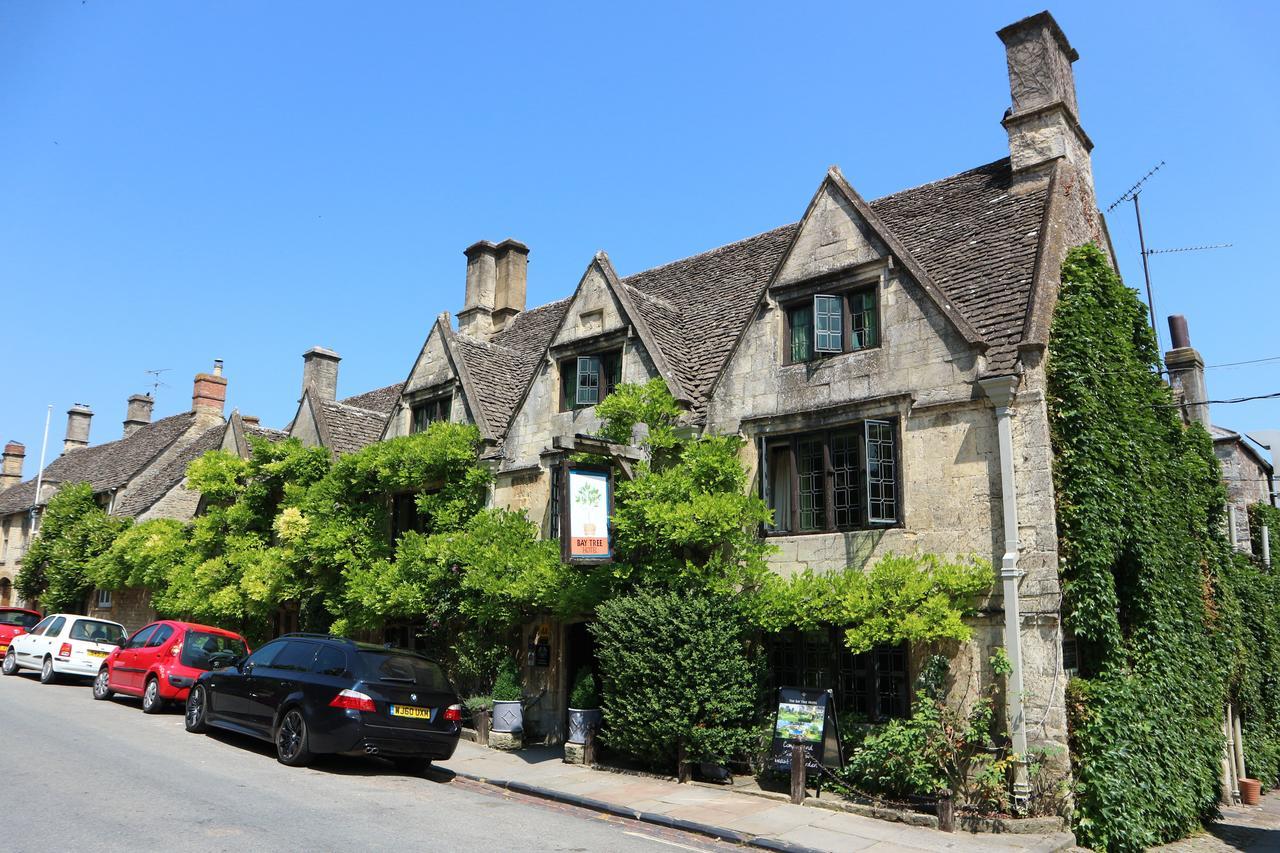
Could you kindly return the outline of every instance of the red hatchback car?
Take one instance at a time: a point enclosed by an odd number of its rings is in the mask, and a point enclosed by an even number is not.
[[[21,634],[27,633],[30,629],[41,621],[42,617],[37,611],[12,607],[0,607],[0,658],[6,653],[10,642],[13,638]]]
[[[93,697],[99,700],[109,699],[115,692],[142,697],[142,708],[145,713],[159,713],[168,701],[185,701],[190,687],[201,673],[231,665],[249,654],[248,644],[242,636],[219,628],[177,621],[162,620],[143,627],[107,657],[94,680]]]

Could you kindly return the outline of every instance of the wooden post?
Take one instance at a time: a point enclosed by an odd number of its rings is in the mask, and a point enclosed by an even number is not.
[[[489,725],[490,719],[488,710],[476,710],[473,715],[473,723],[476,734],[478,744],[482,746],[488,746]]]
[[[583,745],[583,762],[584,766],[591,767],[596,763],[596,728],[593,724],[586,727]]]
[[[802,804],[806,795],[806,763],[805,750],[803,744],[797,742],[792,744],[790,768],[791,772],[791,802],[795,804]]]
[[[955,832],[954,798],[951,791],[944,791],[939,794],[937,804],[938,830],[946,832]]]

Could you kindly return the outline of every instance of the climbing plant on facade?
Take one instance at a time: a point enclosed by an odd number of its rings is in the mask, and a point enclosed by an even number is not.
[[[79,610],[95,585],[88,569],[92,560],[110,547],[117,536],[129,526],[129,520],[110,516],[99,506],[89,483],[66,485],[52,497],[42,513],[39,531],[23,559],[23,567],[16,580],[17,591],[24,599],[37,600],[48,610]]]

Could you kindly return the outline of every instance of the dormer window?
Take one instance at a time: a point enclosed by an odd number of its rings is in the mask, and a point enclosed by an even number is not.
[[[412,406],[410,430],[411,434],[424,432],[430,424],[439,421],[450,421],[452,395],[446,395],[421,402]]]
[[[787,327],[787,363],[802,363],[833,355],[875,347],[879,345],[877,291],[873,286],[841,292],[817,294],[786,305],[785,312]]]
[[[561,397],[561,412],[593,406],[612,393],[621,382],[622,354],[620,349],[602,353],[565,358],[560,363],[562,392]]]

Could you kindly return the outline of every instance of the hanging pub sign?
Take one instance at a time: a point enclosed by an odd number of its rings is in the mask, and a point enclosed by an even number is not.
[[[780,687],[777,692],[777,706],[771,755],[774,768],[781,772],[790,772],[792,744],[801,743],[805,750],[807,768],[816,772],[820,766],[838,769],[844,765],[832,691],[807,688]]]
[[[567,562],[609,562],[613,558],[609,524],[612,507],[612,473],[609,467],[567,463],[561,479],[561,533],[563,558]]]

